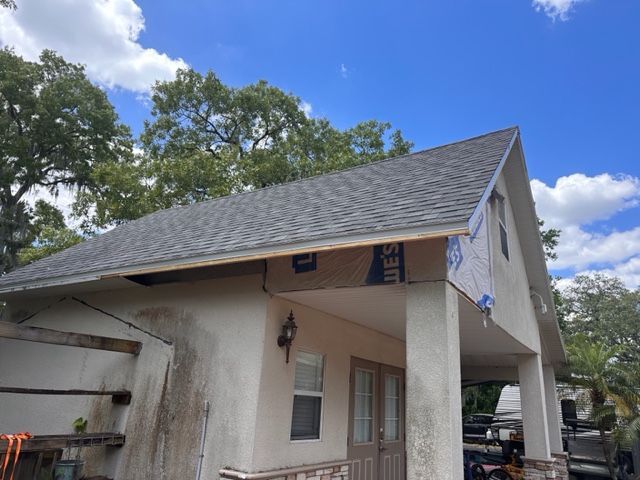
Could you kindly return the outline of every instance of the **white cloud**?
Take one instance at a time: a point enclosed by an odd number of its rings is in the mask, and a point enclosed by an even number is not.
[[[186,63],[180,58],[175,59],[152,48],[145,48],[138,41],[140,34],[145,28],[142,10],[133,0],[66,0],[62,1],[40,0],[20,0],[18,10],[0,9],[0,44],[14,46],[16,52],[31,60],[35,60],[44,48],[55,50],[67,60],[86,65],[88,75],[94,80],[108,87],[118,87],[139,92],[146,92],[156,80],[168,80],[174,78],[176,69],[187,67]]]
[[[569,17],[569,13],[573,8],[577,4],[585,0],[533,0],[533,5],[536,10],[543,12],[553,20],[558,20],[566,21]]]
[[[600,273],[618,277],[630,288],[640,288],[640,256],[636,256],[625,262],[614,266],[613,268],[601,270]]]
[[[612,266],[611,268],[583,270],[578,271],[572,278],[562,278],[557,281],[557,285],[560,290],[564,290],[568,287],[572,285],[575,275],[587,275],[600,274],[620,278],[627,287],[633,289],[640,288],[640,256],[636,256],[627,261]]]
[[[570,225],[585,225],[598,220],[605,220],[617,213],[640,204],[640,179],[629,176],[612,176],[608,174],[602,174],[591,177],[578,173],[570,175],[558,178],[554,186],[549,186],[536,179],[531,180],[531,184],[538,212],[545,220],[548,226],[563,228]]]
[[[341,75],[343,78],[347,78],[349,75],[349,70],[345,64],[343,62],[340,66],[339,70]]]
[[[638,207],[640,203],[640,179],[632,176],[602,174],[590,177],[583,174],[574,174],[559,178],[552,187],[536,179],[531,180],[531,185],[536,204],[537,213],[545,222],[545,227],[561,228],[562,232],[557,250],[558,260],[550,262],[551,269],[567,269],[579,273],[599,272],[619,276],[631,287],[640,285],[640,225],[624,230],[609,228],[605,231],[599,231],[592,226],[594,222],[611,220],[617,213]]]
[[[311,117],[311,116],[313,109],[312,105],[309,102],[303,101],[301,103],[301,109],[304,113],[307,118]]]
[[[640,226],[632,229],[623,231],[616,231],[606,234],[595,232],[589,232],[576,225],[563,228],[557,250],[558,257],[556,261],[551,262],[550,267],[554,269],[562,269],[566,268],[577,269],[584,269],[594,265],[605,265],[624,261],[635,255],[640,254]]]

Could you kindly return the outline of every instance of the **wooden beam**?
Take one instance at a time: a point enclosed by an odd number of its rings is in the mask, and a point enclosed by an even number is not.
[[[112,403],[130,405],[131,397],[131,392],[127,390],[90,390],[72,389],[68,390],[52,389],[27,388],[19,387],[8,387],[0,386],[0,393],[26,394],[45,395],[95,395],[99,396],[104,395],[112,396]]]
[[[21,451],[45,451],[83,446],[84,447],[107,446],[122,446],[125,442],[125,435],[118,432],[101,432],[97,433],[72,434],[56,435],[37,435],[27,440],[23,440],[21,447]],[[7,448],[7,440],[0,440],[0,452],[5,452]]]
[[[9,338],[19,340],[43,343],[87,348],[119,352],[137,355],[140,353],[142,346],[141,342],[130,340],[86,334],[59,331],[50,329],[37,327],[20,325],[7,322],[0,322],[0,337]]]

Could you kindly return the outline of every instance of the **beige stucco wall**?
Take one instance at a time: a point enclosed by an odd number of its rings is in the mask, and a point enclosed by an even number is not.
[[[0,432],[30,431],[35,434],[71,433],[71,422],[80,415],[88,419],[90,431],[121,430],[127,435],[126,445],[120,449],[96,448],[84,450],[88,460],[86,474],[98,473],[121,479],[164,479],[187,478],[195,476],[204,401],[209,399],[211,406],[204,464],[204,478],[216,478],[215,473],[222,465],[245,470],[251,468],[265,330],[265,321],[268,296],[262,289],[262,275],[256,275],[188,284],[129,289],[82,295],[83,300],[170,341],[169,345],[68,298],[58,303],[59,298],[10,302],[8,314],[15,320],[48,303],[54,304],[25,324],[64,330],[135,339],[145,343],[138,358],[124,354],[0,339],[1,384],[39,388],[130,389],[134,397],[130,406],[114,406],[109,397],[52,397],[0,394]]]
[[[405,360],[404,342],[347,321],[274,296],[269,305],[260,391],[260,399],[256,426],[253,471],[258,471],[328,461],[346,459],[347,453],[350,360],[353,356],[404,368]],[[294,384],[295,354],[298,349],[325,354],[325,381],[322,432],[320,441],[290,442],[290,434]],[[284,350],[278,347],[276,343],[280,328],[291,308],[294,313],[299,328],[292,350],[290,363],[286,365]]]
[[[490,234],[492,253],[492,261],[495,297],[496,301],[493,310],[493,318],[497,324],[518,341],[533,351],[540,353],[540,339],[538,325],[535,315],[534,306],[530,297],[529,284],[526,271],[523,254],[511,206],[509,200],[510,194],[503,174],[497,179],[496,190],[506,198],[507,206],[507,224],[510,259],[506,259],[502,253],[499,233],[498,210],[496,202],[489,199],[490,213]],[[506,161],[517,161],[514,157]]]

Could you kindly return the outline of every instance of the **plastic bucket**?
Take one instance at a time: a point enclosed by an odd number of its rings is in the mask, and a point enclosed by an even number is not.
[[[78,480],[82,477],[84,462],[83,460],[61,460],[56,463],[54,469],[54,473],[53,480]]]

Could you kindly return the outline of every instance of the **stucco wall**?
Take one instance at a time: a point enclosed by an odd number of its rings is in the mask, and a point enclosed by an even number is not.
[[[80,415],[88,419],[90,431],[121,430],[127,435],[126,445],[120,449],[86,448],[87,474],[99,473],[123,479],[170,479],[191,477],[195,472],[205,399],[211,402],[204,466],[204,472],[217,472],[220,467],[250,469],[257,408],[268,296],[262,289],[262,276],[256,275],[188,284],[129,289],[81,295],[83,300],[170,341],[170,345],[68,298],[60,303],[59,298],[36,301],[11,302],[8,314],[16,320],[44,303],[54,304],[24,324],[139,340],[145,344],[139,356],[0,339],[1,384],[6,385],[47,388],[130,389],[134,397],[130,406],[114,406],[109,397],[52,397],[0,394],[0,432],[29,431],[35,434],[71,433],[71,422]],[[217,478],[215,474],[205,473],[204,478]]]
[[[403,342],[375,331],[298,304],[274,296],[269,305],[260,391],[260,400],[256,427],[253,472],[320,462],[346,459],[347,451],[350,358],[354,356],[404,368],[405,362],[405,350]],[[294,382],[295,354],[298,349],[325,354],[325,380],[322,430],[320,441],[290,442],[290,435]],[[286,365],[284,350],[278,347],[276,343],[280,328],[291,308],[294,313],[299,328],[291,353],[291,361]]]
[[[495,296],[496,300],[493,310],[493,318],[497,324],[517,340],[533,351],[540,353],[540,341],[538,325],[535,317],[534,306],[530,297],[529,285],[521,245],[515,225],[515,221],[509,199],[510,195],[503,173],[498,179],[496,186],[497,191],[506,198],[507,206],[507,219],[508,239],[510,259],[505,258],[501,250],[497,202],[490,200],[490,235]],[[509,157],[508,162],[517,160]]]

